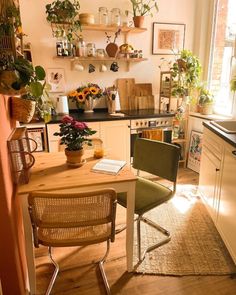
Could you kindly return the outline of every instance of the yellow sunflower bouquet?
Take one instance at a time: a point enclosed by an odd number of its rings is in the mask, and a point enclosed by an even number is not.
[[[79,107],[81,107],[81,105],[85,104],[86,100],[88,100],[92,97],[94,99],[99,98],[101,97],[103,92],[101,88],[96,84],[91,83],[87,83],[89,84],[80,87],[75,90],[71,91],[68,95],[68,98],[71,99],[77,103],[75,104]]]

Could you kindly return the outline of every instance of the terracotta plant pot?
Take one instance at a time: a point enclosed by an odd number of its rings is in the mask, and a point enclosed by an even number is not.
[[[134,23],[134,26],[138,28],[142,28],[143,26],[145,17],[143,16],[134,16],[133,19]]]
[[[106,47],[106,51],[109,57],[116,57],[117,53],[118,53],[119,49],[118,45],[114,43],[109,43]]]
[[[213,114],[213,103],[207,103],[201,106],[201,114],[205,115],[209,115]]]
[[[65,154],[67,158],[67,165],[73,167],[79,167],[83,165],[84,164],[84,160],[83,162],[82,157],[84,153],[84,149],[79,150],[75,151],[71,151],[67,149],[65,149]]]
[[[24,123],[28,123],[32,120],[35,113],[36,102],[31,100],[24,99],[20,97],[12,97],[11,100],[11,110],[12,118],[13,118],[17,121]]]

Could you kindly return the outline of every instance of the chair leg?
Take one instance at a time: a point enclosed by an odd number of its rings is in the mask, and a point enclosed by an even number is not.
[[[105,273],[104,267],[103,264],[104,264],[107,257],[109,253],[110,247],[110,240],[107,240],[107,248],[106,252],[104,256],[98,263],[99,267],[102,277],[106,290],[106,293],[109,295],[111,294],[109,285],[106,274]]]
[[[165,229],[147,218],[142,216],[139,216],[140,223],[142,221],[153,227],[159,231],[166,236],[168,237],[164,239],[158,243],[155,244],[148,247],[143,251],[142,256],[141,255],[141,241],[140,244],[138,245],[139,253],[139,262],[142,262],[145,258],[146,254],[159,247],[167,243],[171,240],[170,233],[170,232]],[[139,234],[141,237],[141,229],[139,225]],[[140,240],[141,239],[138,239],[138,243]]]
[[[141,259],[141,221],[140,217],[138,217],[137,222],[137,240],[138,252],[138,256],[140,262]]]
[[[48,254],[52,262],[55,267],[55,269],[50,282],[46,292],[46,295],[49,295],[55,282],[57,275],[59,271],[59,265],[53,260],[52,256],[51,247],[48,247]]]

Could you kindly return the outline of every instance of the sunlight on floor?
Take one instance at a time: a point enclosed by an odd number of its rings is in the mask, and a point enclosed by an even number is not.
[[[196,201],[199,195],[198,195],[197,191],[197,187],[192,185],[178,185],[177,190],[176,196],[171,200],[172,203],[180,213],[185,214],[192,206]]]

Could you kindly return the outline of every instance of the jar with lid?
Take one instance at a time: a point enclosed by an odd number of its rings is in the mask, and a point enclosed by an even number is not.
[[[111,11],[111,25],[116,26],[120,26],[121,24],[121,13],[119,8],[113,8]]]
[[[84,36],[80,35],[78,41],[76,51],[76,56],[80,57],[84,57],[85,55],[86,48],[85,45],[85,40],[84,42],[83,37]]]
[[[106,25],[108,25],[108,9],[105,7],[100,7],[99,10],[99,24]]]
[[[87,46],[87,56],[90,57],[95,57],[96,53],[96,48],[94,43],[88,43]]]
[[[99,58],[104,58],[105,57],[105,53],[104,49],[97,49],[96,52],[96,56]]]

